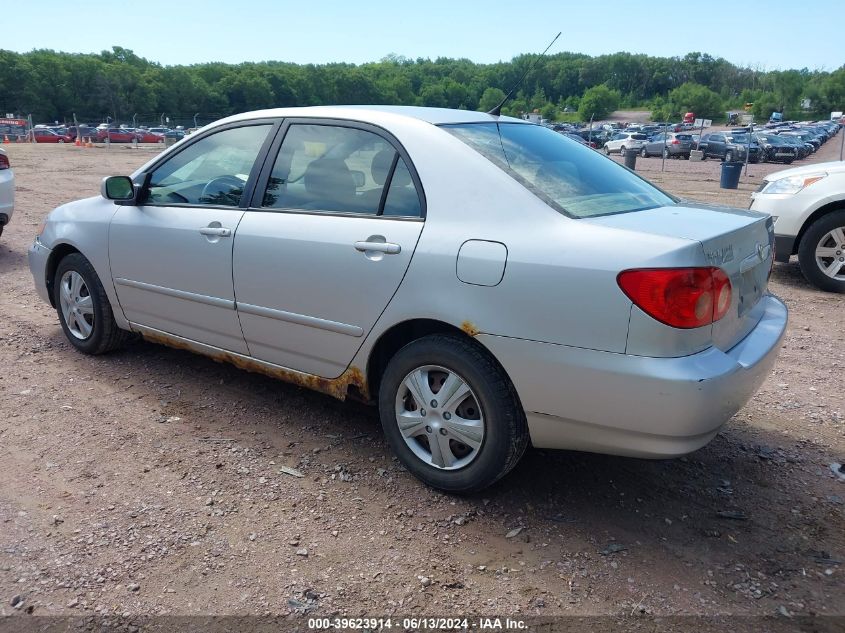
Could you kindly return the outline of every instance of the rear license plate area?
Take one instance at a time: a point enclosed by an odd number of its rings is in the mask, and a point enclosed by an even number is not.
[[[742,273],[739,286],[738,316],[742,317],[755,306],[761,297],[766,286],[766,278],[768,274],[767,262],[764,261],[753,268]]]

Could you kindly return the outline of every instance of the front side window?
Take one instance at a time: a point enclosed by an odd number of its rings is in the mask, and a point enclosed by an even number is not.
[[[471,124],[445,125],[441,128],[452,134],[491,161],[555,209],[571,217],[580,218],[629,212],[673,204],[675,200],[643,179],[585,146],[572,142],[544,127],[517,123],[481,123]]]
[[[271,123],[226,129],[201,139],[182,150],[153,171],[145,200],[146,204],[178,204],[228,206],[239,206],[247,180],[263,144],[271,128]]]
[[[419,197],[406,164],[393,146],[384,138],[372,132],[356,128],[330,125],[294,124],[288,129],[275,162],[263,199],[263,206],[269,208],[341,213],[420,217]]]

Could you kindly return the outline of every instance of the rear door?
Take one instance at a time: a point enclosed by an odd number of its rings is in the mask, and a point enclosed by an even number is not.
[[[342,121],[296,120],[288,123],[270,153],[250,209],[246,212],[235,237],[233,271],[238,313],[246,342],[253,357],[291,369],[332,379],[343,373],[403,279],[422,229],[425,209],[421,186],[406,151],[391,137],[376,127]]]

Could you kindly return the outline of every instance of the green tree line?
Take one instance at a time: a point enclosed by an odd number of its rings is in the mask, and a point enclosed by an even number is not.
[[[508,62],[481,65],[466,59],[408,59],[394,54],[377,62],[358,65],[343,63],[304,65],[274,61],[236,64],[212,63],[166,66],[141,58],[128,49],[116,47],[98,54],[73,54],[41,49],[22,54],[0,49],[0,113],[32,114],[35,121],[69,121],[75,112],[80,121],[130,121],[136,113],[140,122],[166,115],[172,119],[200,114],[200,122],[239,112],[271,107],[334,104],[401,104],[487,110],[496,105],[532,62],[534,55],[520,55]],[[675,118],[690,109],[703,116],[721,119],[725,110],[752,101],[759,116],[768,116],[770,110],[785,110],[787,115],[799,112],[801,98],[811,98],[813,114],[821,115],[845,106],[845,66],[832,72],[807,70],[763,71],[735,65],[723,59],[696,52],[680,57],[656,57],[622,52],[594,57],[566,52],[549,56],[530,71],[520,90],[502,111],[512,115],[539,109],[550,120],[563,116],[600,119],[619,107],[653,107],[657,118]]]

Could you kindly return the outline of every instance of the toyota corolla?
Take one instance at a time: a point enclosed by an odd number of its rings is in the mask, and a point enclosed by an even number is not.
[[[784,304],[766,291],[774,252],[771,219],[755,212],[679,201],[611,160],[547,128],[516,119],[466,111],[394,107],[316,107],[259,111],[223,119],[182,140],[131,175],[104,178],[100,195],[61,206],[51,212],[28,254],[38,293],[55,308],[66,337],[81,353],[100,354],[117,348],[135,336],[203,354],[342,398],[353,397],[376,404],[388,443],[410,471],[430,485],[457,494],[487,487],[515,466],[528,445],[657,458],[682,455],[703,447],[758,388],[774,363],[788,319]]]

